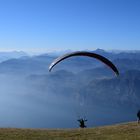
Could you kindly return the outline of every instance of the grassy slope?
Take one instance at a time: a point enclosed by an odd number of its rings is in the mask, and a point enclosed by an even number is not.
[[[39,129],[19,129],[5,128],[1,128],[0,131],[0,140],[140,140],[140,123],[139,125],[135,122],[132,123],[122,124],[110,126],[100,127],[95,128],[79,129],[69,129],[61,130],[63,129],[57,130]]]

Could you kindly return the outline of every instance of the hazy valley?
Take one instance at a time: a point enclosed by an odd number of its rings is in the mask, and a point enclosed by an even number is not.
[[[95,52],[103,55],[113,61],[120,71],[120,76],[117,78],[109,68],[98,61],[90,58],[81,57],[77,57],[69,59],[56,66],[50,74],[48,71],[49,64],[59,55],[45,54],[31,57],[27,55],[16,58],[15,57],[5,60],[1,60],[0,67],[0,92],[1,96],[0,101],[1,108],[0,109],[0,127],[10,127],[49,128],[61,128],[78,127],[77,119],[80,117],[85,117],[88,119],[87,126],[96,126],[136,120],[136,113],[139,108],[140,110],[140,85],[140,52],[122,52],[116,53],[112,52],[108,52],[99,49],[94,51]]]

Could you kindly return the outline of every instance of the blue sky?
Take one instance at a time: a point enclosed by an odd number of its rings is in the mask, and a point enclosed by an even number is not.
[[[99,48],[107,50],[113,49],[132,50],[136,50],[140,49],[140,0],[0,0],[0,50],[19,50],[37,52],[41,52],[55,50],[71,49],[75,50],[90,49],[94,49]]]

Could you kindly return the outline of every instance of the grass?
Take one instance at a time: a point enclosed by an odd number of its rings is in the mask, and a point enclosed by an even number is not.
[[[116,125],[100,127],[95,128],[77,129],[58,129],[54,130],[48,129],[25,129],[7,128],[1,128],[0,131],[0,140],[140,140],[140,124],[139,126],[136,122],[132,122],[130,123],[120,124]]]

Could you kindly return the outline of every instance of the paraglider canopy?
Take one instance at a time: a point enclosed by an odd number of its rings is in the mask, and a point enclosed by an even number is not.
[[[108,66],[114,71],[117,76],[119,75],[119,72],[115,65],[109,60],[101,55],[95,53],[83,51],[79,51],[75,52],[69,53],[59,57],[52,62],[49,68],[50,73],[51,71],[55,65],[64,60],[70,57],[77,56],[85,56],[95,58],[99,60]]]

